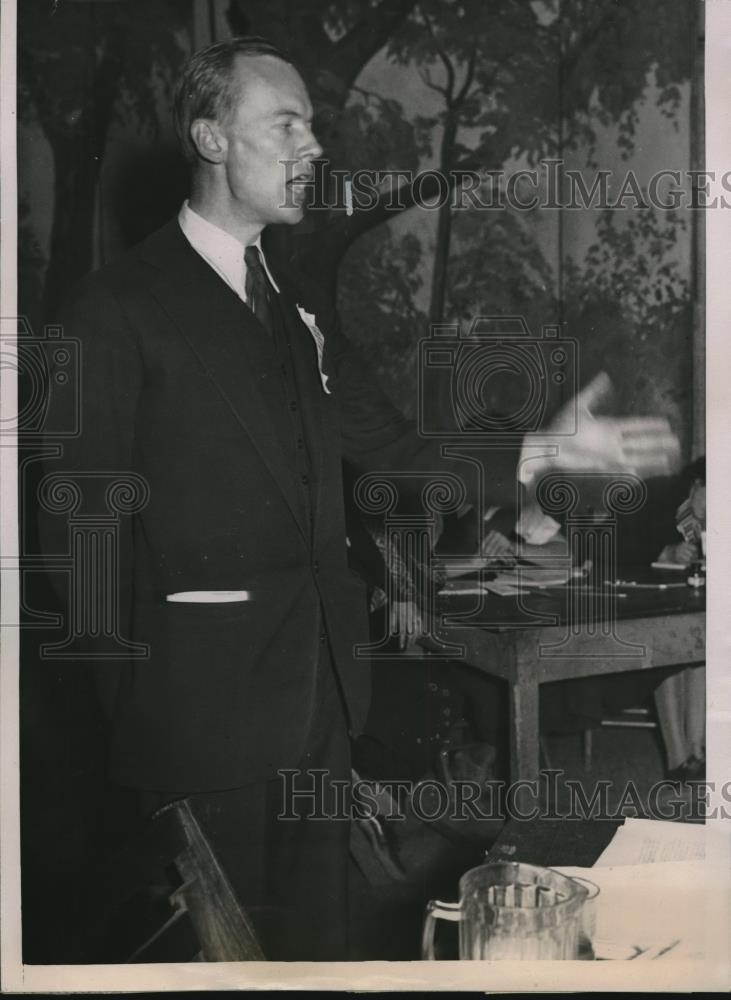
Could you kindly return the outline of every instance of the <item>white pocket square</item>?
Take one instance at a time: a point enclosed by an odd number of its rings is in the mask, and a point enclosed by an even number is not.
[[[239,591],[197,591],[179,592],[166,595],[166,601],[170,602],[193,603],[219,603],[242,602],[248,601],[252,599],[252,593],[247,590],[241,590]]]

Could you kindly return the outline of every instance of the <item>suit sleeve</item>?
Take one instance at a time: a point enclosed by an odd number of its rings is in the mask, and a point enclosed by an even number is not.
[[[459,442],[459,449],[470,454],[471,460],[451,458],[443,455],[443,441],[422,436],[415,422],[406,418],[389,399],[378,383],[377,377],[363,353],[350,343],[342,332],[335,314],[330,314],[328,351],[329,361],[335,372],[337,391],[342,414],[342,437],[344,457],[358,470],[392,472],[401,471],[459,475],[465,482],[468,502],[483,510],[492,505],[517,507],[519,500],[516,473],[520,447],[477,448],[471,441]],[[478,468],[483,471],[484,493],[480,492]]]

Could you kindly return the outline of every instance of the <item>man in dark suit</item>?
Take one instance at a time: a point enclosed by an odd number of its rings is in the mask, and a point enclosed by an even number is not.
[[[261,39],[235,39],[195,54],[182,77],[176,98],[176,123],[192,169],[192,190],[178,217],[118,261],[86,279],[71,298],[63,315],[65,332],[81,341],[81,433],[47,471],[68,478],[83,473],[85,509],[98,509],[112,474],[134,473],[145,485],[145,506],[122,522],[120,548],[120,630],[124,638],[149,647],[146,658],[99,662],[98,675],[110,723],[109,771],[113,782],[142,791],[149,808],[187,797],[241,902],[253,915],[268,959],[346,959],[347,819],[307,821],[304,799],[291,804],[299,819],[276,819],[283,809],[281,769],[322,769],[327,775],[315,798],[327,813],[334,807],[334,782],[350,780],[349,740],[360,731],[367,710],[368,668],[353,657],[353,643],[367,640],[365,591],[347,567],[341,465],[344,456],[356,469],[458,469],[441,458],[374,386],[364,363],[341,334],[332,307],[311,287],[299,288],[291,275],[272,270],[261,254],[260,234],[268,224],[299,222],[320,148],[311,130],[312,108],[303,80],[282,54]],[[516,455],[502,449],[489,469],[489,503],[516,504]],[[567,444],[568,463],[576,463],[583,439]],[[302,773],[297,788],[314,788],[316,781]],[[592,461],[601,451],[591,439]]]

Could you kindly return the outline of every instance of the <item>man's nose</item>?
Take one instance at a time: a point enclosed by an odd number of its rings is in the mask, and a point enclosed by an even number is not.
[[[304,159],[316,159],[322,156],[323,150],[311,128],[308,128],[305,134],[301,148],[299,151],[300,157]]]

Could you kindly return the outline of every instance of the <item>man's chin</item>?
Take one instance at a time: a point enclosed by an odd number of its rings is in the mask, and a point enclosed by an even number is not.
[[[280,207],[275,216],[269,220],[270,224],[274,224],[295,225],[303,219],[305,212],[304,206],[300,206],[290,205],[292,206]]]

